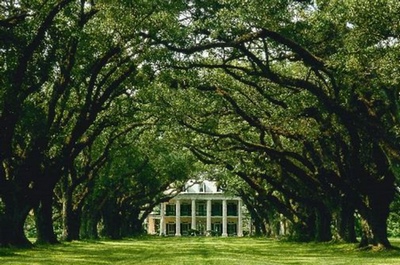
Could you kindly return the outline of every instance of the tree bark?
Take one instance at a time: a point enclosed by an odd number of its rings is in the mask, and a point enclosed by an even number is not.
[[[382,197],[371,199],[370,212],[369,218],[367,220],[370,229],[373,237],[373,243],[381,248],[390,249],[392,248],[391,244],[388,239],[387,226],[387,222],[389,215],[390,211],[389,207],[391,203],[385,203],[383,196]]]
[[[396,177],[390,169],[390,164],[382,150],[377,146],[374,147],[374,155],[377,167],[376,174],[367,180],[370,180],[365,187],[366,193],[366,214],[365,218],[372,232],[374,243],[381,248],[391,249],[392,247],[388,239],[387,224],[390,212],[390,205],[394,199],[395,195],[395,183]]]
[[[339,238],[345,242],[350,243],[354,243],[358,242],[356,236],[355,227],[355,223],[354,208],[350,206],[347,202],[343,201],[341,204],[341,209],[340,207],[337,220],[337,224],[338,234]]]
[[[126,209],[126,210],[122,212],[124,213],[123,220],[121,227],[121,235],[124,237],[130,237],[139,235],[143,234],[142,220],[139,218],[140,214],[140,209],[138,208],[133,208],[131,209]]]
[[[24,227],[25,221],[29,213],[32,208],[30,203],[25,196],[18,194],[8,194],[8,196],[3,196],[4,208],[4,212],[0,216],[0,246],[11,247],[31,247],[32,243],[29,241],[24,232]]]
[[[365,247],[368,243],[386,249],[391,249],[392,247],[388,239],[387,227],[387,223],[390,211],[390,205],[394,198],[395,194],[394,181],[394,177],[392,178],[385,177],[382,181],[373,181],[368,191],[368,195],[365,199],[365,206],[359,211],[365,221],[366,225],[363,225],[364,231],[363,237],[360,243],[360,247]]]
[[[326,207],[322,205],[316,209],[316,226],[315,237],[315,241],[320,242],[327,242],[332,240],[332,233],[331,229],[332,217],[331,213]]]
[[[315,209],[310,208],[308,209],[298,210],[302,217],[301,219],[295,222],[292,221],[292,231],[291,236],[290,236],[292,240],[300,242],[308,242],[312,241],[316,239],[316,219],[317,221],[316,213]]]
[[[361,220],[361,229],[362,229],[361,233],[361,238],[360,242],[358,246],[360,248],[364,248],[369,246],[370,245],[374,245],[376,244],[374,241],[372,232],[369,226],[367,221],[363,218]]]
[[[113,239],[122,239],[121,232],[122,218],[119,212],[118,207],[113,203],[108,201],[102,211],[102,217],[104,226],[103,228],[102,235],[108,238]]]
[[[66,242],[67,241],[79,240],[81,215],[81,213],[79,210],[75,210],[73,209],[72,198],[72,192],[68,191],[64,193],[63,204],[63,209],[62,213],[63,219],[63,238]]]
[[[35,217],[35,221],[37,232],[37,237],[36,244],[55,244],[59,243],[56,235],[54,231],[53,222],[53,191],[49,192],[46,192],[46,194],[42,194],[38,207],[34,208]]]

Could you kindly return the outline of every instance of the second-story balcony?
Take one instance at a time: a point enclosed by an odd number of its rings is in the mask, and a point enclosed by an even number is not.
[[[215,201],[211,205],[210,213],[212,217],[223,217],[223,211],[222,202]],[[238,217],[238,204],[235,202],[227,202],[226,212],[227,216],[234,217]],[[179,215],[182,217],[192,217],[192,205],[186,202],[180,205],[180,211]],[[203,217],[207,216],[207,204],[205,201],[201,201],[196,204],[195,210],[196,208],[196,216]],[[165,216],[177,216],[177,211],[176,204],[167,204],[165,210]]]

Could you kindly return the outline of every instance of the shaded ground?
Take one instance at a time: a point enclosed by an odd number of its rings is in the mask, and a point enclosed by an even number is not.
[[[400,264],[400,251],[355,251],[355,245],[347,244],[333,244],[297,243],[281,242],[269,239],[253,238],[216,238],[194,237],[171,238],[149,237],[117,241],[79,242],[66,243],[57,246],[37,247],[31,250],[0,249],[0,264],[38,264],[42,265],[53,264],[72,264],[76,265],[85,264],[172,264],[176,265],[183,264],[231,265],[260,264],[310,264],[314,265],[323,264],[360,264],[364,265],[371,264]],[[391,240],[396,247],[400,247],[400,240]]]

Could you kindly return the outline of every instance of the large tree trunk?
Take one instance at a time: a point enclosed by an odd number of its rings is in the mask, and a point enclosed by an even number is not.
[[[387,223],[390,211],[390,207],[395,195],[394,177],[391,173],[387,173],[385,177],[381,180],[373,180],[368,188],[368,195],[366,198],[365,206],[360,212],[365,221],[367,222],[368,228],[364,229],[367,239],[363,240],[359,245],[362,247],[371,242],[375,245],[387,249],[391,249],[392,247],[388,239],[387,227]],[[368,236],[373,237],[368,240]],[[369,229],[371,233],[367,233]]]
[[[68,191],[64,193],[63,204],[62,216],[63,220],[63,238],[65,241],[69,241],[78,240],[80,239],[81,213],[80,209],[73,210],[73,203],[72,192]]]
[[[54,244],[59,243],[53,227],[53,191],[49,191],[42,195],[38,207],[35,208],[35,220],[37,232],[37,237],[36,244]]]
[[[255,230],[255,234],[259,236],[264,236],[268,237],[271,236],[271,229],[269,229],[270,219],[269,221],[268,213],[262,209],[258,206],[257,207],[256,205],[257,209],[253,209],[252,218],[254,220]]]
[[[371,224],[371,230],[373,234],[375,243],[380,247],[382,247],[388,249],[392,248],[392,247],[388,239],[387,229],[387,225],[388,213],[387,215],[380,210],[379,210],[371,216],[370,222]]]
[[[142,224],[140,220],[139,221],[140,210],[136,208],[137,209],[131,209],[127,211],[125,209],[124,214],[122,221],[121,230],[121,236],[124,237],[129,237],[142,234]]]
[[[327,242],[332,240],[332,233],[331,229],[332,217],[331,212],[324,206],[322,205],[316,209],[316,222],[315,237],[315,241],[320,242]]]
[[[135,236],[142,235],[146,233],[145,229],[143,228],[143,224],[148,215],[151,211],[152,210],[147,209],[143,211],[139,208],[140,207],[128,210],[129,213],[125,216],[124,225],[122,235],[125,236]]]
[[[310,231],[309,226],[306,225],[300,222],[296,223],[292,223],[290,230],[289,238],[294,241],[299,242],[307,242],[312,241],[312,239],[314,236],[314,231]]]
[[[382,248],[391,249],[392,247],[388,239],[387,227],[387,223],[389,215],[390,209],[389,210],[390,203],[386,200],[384,200],[384,196],[380,197],[370,199],[370,206],[368,210],[366,218],[365,218],[368,225],[364,230],[364,235],[365,239],[360,243],[360,247],[364,247],[367,243],[371,243]]]
[[[263,235],[262,226],[263,226],[263,222],[261,218],[253,207],[248,207],[251,215],[252,225],[254,228],[254,234],[255,236],[259,236]]]
[[[32,208],[27,196],[19,194],[11,194],[3,197],[4,209],[3,213],[0,216],[0,246],[12,247],[31,247],[32,243],[28,240],[24,232],[24,227],[25,221],[29,213]]]
[[[297,219],[293,218],[291,221],[290,233],[289,238],[294,241],[301,242],[309,242],[315,240],[316,236],[316,215],[315,208],[307,207],[302,206],[302,209],[297,209],[298,215]]]
[[[387,223],[390,211],[390,205],[393,201],[395,197],[395,182],[396,178],[391,170],[391,166],[384,153],[380,148],[376,147],[374,149],[374,155],[377,167],[376,176],[374,176],[366,188],[368,197],[366,208],[368,212],[366,219],[373,234],[374,241],[379,247],[389,249],[392,247],[388,239],[387,227]]]
[[[114,203],[110,202],[108,202],[103,209],[102,214],[104,227],[103,228],[102,235],[108,238],[113,239],[122,239],[121,232],[122,218],[119,212],[118,208]]]
[[[356,243],[357,241],[355,229],[355,223],[354,208],[349,205],[344,199],[341,204],[341,209],[340,207],[337,219],[337,226],[339,238],[345,242],[350,243]]]
[[[102,233],[102,235],[108,238],[113,239],[120,239],[122,238],[121,233],[121,218],[119,214],[111,215],[113,216],[106,214],[108,215],[103,215],[103,219],[104,227]]]
[[[66,241],[80,240],[80,233],[81,219],[81,215],[79,211],[69,211],[64,218],[63,239]]]
[[[140,235],[144,234],[143,223],[137,218],[135,218],[131,220],[131,235],[134,236]]]
[[[362,248],[372,245],[377,246],[384,249],[391,249],[392,247],[388,239],[387,228],[387,221],[389,213],[388,208],[384,204],[380,207],[376,207],[376,204],[375,207],[373,206],[365,213],[361,214],[363,219],[362,224],[362,235],[359,247]]]
[[[371,230],[369,226],[367,221],[363,218],[361,218],[361,239],[358,247],[360,248],[364,248],[369,246],[371,245],[375,245],[376,243],[373,238],[373,235]]]

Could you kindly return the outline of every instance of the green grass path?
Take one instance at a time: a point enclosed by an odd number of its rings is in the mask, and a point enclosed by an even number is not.
[[[339,244],[293,243],[257,238],[216,238],[194,237],[170,238],[151,237],[116,241],[78,242],[66,243],[56,246],[41,246],[30,250],[10,249],[0,249],[0,265],[13,264],[23,265],[28,264],[38,264],[42,265],[59,264],[69,264],[73,265],[88,264],[111,264],[115,265],[132,264],[157,264],[188,265],[205,264],[209,265],[284,264],[307,264],[311,265],[344,264],[354,265],[393,264],[400,265],[400,251],[356,251],[354,245],[348,244]],[[391,240],[395,246],[400,247],[400,240]]]

